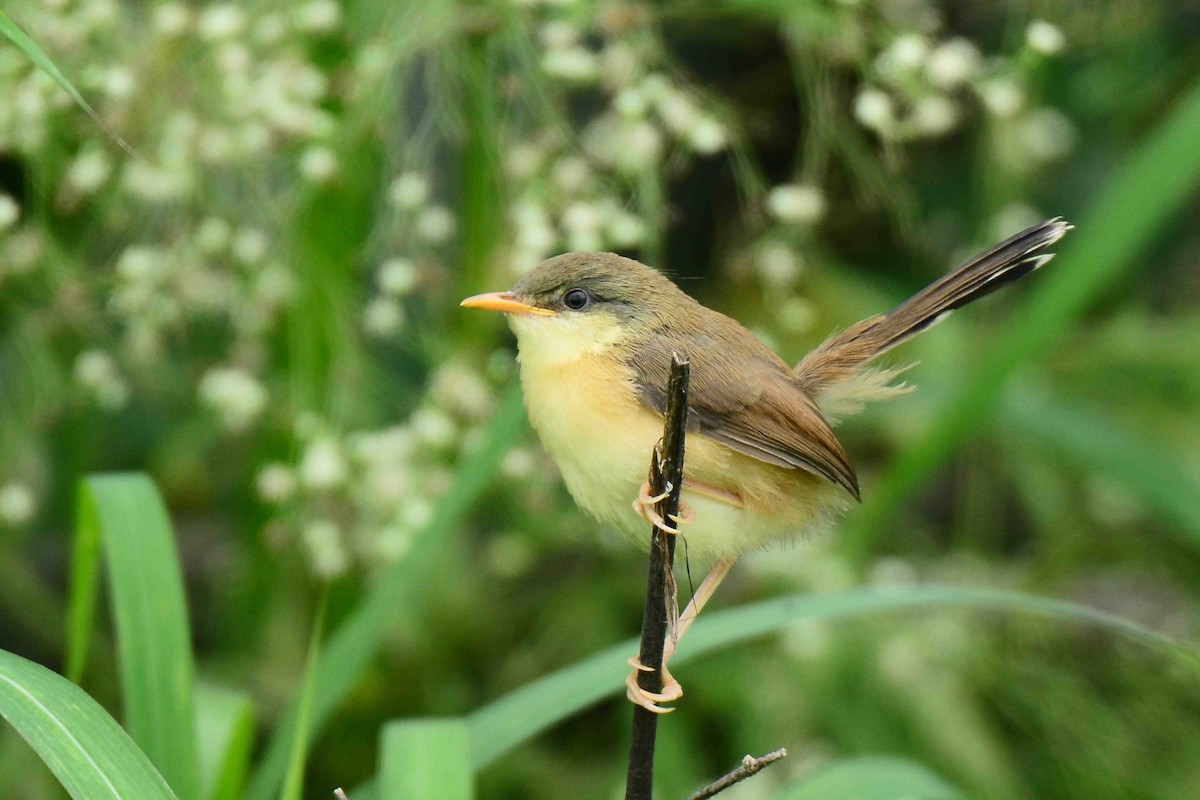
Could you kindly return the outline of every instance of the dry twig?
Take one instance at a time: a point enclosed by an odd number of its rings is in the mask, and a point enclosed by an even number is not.
[[[688,800],[706,800],[739,782],[752,776],[771,764],[787,756],[787,749],[781,748],[757,758],[747,755],[743,759],[741,765],[735,770],[701,790],[689,796]]]

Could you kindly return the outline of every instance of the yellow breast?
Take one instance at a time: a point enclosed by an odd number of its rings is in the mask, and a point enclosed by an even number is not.
[[[601,318],[579,320],[514,318],[512,324],[518,336],[521,378],[529,420],[559,468],[570,493],[583,510],[645,546],[650,528],[630,507],[646,477],[654,444],[662,437],[663,418],[640,403],[632,374],[619,354],[617,332]],[[804,536],[829,515],[831,501],[842,506],[838,489],[801,471],[780,469],[740,454],[702,435],[690,434],[686,443],[686,477],[735,494],[746,501],[739,507],[685,488],[683,500],[695,510],[695,522],[685,530],[689,553],[700,558],[727,558],[776,540]]]

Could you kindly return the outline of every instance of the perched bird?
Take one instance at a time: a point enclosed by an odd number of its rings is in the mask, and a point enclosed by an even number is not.
[[[684,533],[689,555],[716,562],[668,637],[660,694],[639,689],[632,674],[627,684],[630,700],[656,712],[683,693],[664,666],[676,643],[740,554],[782,540],[803,538],[826,527],[860,495],[858,478],[831,425],[871,401],[891,398],[910,389],[894,381],[901,369],[871,366],[872,360],[944,318],[948,313],[1036,270],[1053,256],[1046,250],[1072,227],[1058,218],[1030,227],[968,262],[884,315],[872,317],[828,338],[793,369],[737,322],[698,303],[660,273],[636,261],[610,253],[574,252],[550,258],[522,277],[510,291],[472,296],[461,306],[505,312],[517,337],[521,380],[530,421],[560,469],[570,494],[585,511],[646,547],[646,518],[668,533]],[[690,358],[689,420],[681,514],[670,521],[657,517],[645,478],[652,449],[662,434],[666,387],[673,352]]]

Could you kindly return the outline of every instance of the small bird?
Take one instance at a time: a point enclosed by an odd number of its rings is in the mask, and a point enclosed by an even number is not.
[[[684,533],[689,555],[715,562],[681,616],[673,622],[663,659],[663,691],[650,693],[636,685],[637,661],[626,687],[630,700],[660,714],[670,709],[659,704],[679,699],[683,690],[665,668],[671,652],[740,554],[777,542],[808,537],[828,527],[861,494],[854,468],[831,426],[869,403],[911,391],[895,379],[904,368],[872,366],[873,359],[945,318],[948,313],[1038,269],[1054,255],[1046,250],[1072,227],[1057,217],[1024,230],[943,277],[884,315],[868,318],[830,337],[792,368],[736,321],[696,302],[662,274],[634,260],[609,253],[575,252],[550,258],[519,279],[510,291],[477,295],[461,301],[464,307],[505,312],[516,335],[523,393],[530,421],[558,467],[573,498],[589,514],[646,547],[645,519],[670,534]],[[645,477],[652,449],[661,437],[669,370],[675,352],[690,359],[689,419],[681,513],[670,521],[658,517]]]

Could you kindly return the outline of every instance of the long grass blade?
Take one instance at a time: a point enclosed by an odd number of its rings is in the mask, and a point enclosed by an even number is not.
[[[103,551],[116,629],[126,729],[183,800],[199,799],[199,777],[194,712],[194,673],[190,631],[181,571],[168,514],[153,483],[140,473],[91,476],[80,487],[76,538],[81,556],[74,565],[70,645],[76,654],[68,658],[75,676],[83,672],[84,660],[77,650],[85,648],[94,612],[99,551]]]
[[[872,755],[843,759],[822,768],[772,795],[772,800],[967,800],[967,795],[924,765],[907,759],[889,756]]]
[[[391,722],[384,728],[379,770],[381,797],[404,798],[408,800],[470,800],[473,796],[467,725],[463,719],[416,719]]]
[[[5,651],[0,651],[0,713],[32,747],[74,800],[171,800],[176,796],[145,755],[113,719],[79,687],[48,669]]]
[[[1096,626],[1158,648],[1177,650],[1180,646],[1168,638],[1131,621],[1075,603],[1003,590],[932,586],[888,590],[860,588],[833,594],[792,596],[721,612],[698,622],[675,657],[674,664],[781,629],[802,620],[845,619],[920,609],[971,609],[1027,614]],[[631,639],[524,687],[477,710],[469,718],[471,762],[479,770],[514,747],[600,699],[619,692],[628,669],[626,660],[638,644]]]
[[[140,157],[138,153],[121,137],[111,130],[82,95],[65,76],[45,51],[8,16],[0,9],[0,34],[6,37],[40,69],[53,79],[90,118],[119,146],[131,156]]]
[[[253,747],[256,714],[252,701],[246,693],[208,684],[201,683],[196,686],[196,724],[201,785],[201,796],[207,800],[236,800],[241,797],[248,771],[250,755]]]
[[[478,449],[464,461],[430,524],[417,538],[411,550],[374,583],[366,598],[330,638],[319,659],[309,727],[315,735],[357,683],[368,668],[390,623],[395,619],[394,609],[408,605],[439,572],[431,568],[448,537],[452,536],[465,515],[488,487],[498,471],[504,455],[526,425],[519,386],[514,384],[504,395]],[[297,718],[297,704],[293,703],[282,719],[252,780],[247,794],[248,800],[272,800],[285,775],[293,729]]]
[[[849,521],[841,540],[850,553],[861,558],[912,492],[978,430],[998,403],[1004,381],[1021,363],[1032,360],[1065,332],[1096,299],[1122,275],[1149,265],[1138,258],[1193,196],[1200,179],[1200,147],[1196,147],[1196,133],[1200,128],[1200,84],[1198,80],[1154,132],[1129,156],[1063,245],[1058,259],[1033,285],[1025,312],[1005,325],[993,346],[980,353],[975,369],[967,370],[959,386],[930,416],[938,421],[917,447],[903,454],[879,485],[864,492],[864,505]]]
[[[298,800],[302,797],[305,760],[311,736],[311,717],[316,681],[316,667],[323,631],[328,592],[323,589],[312,627],[304,677],[299,698],[297,723],[293,728],[293,737],[289,753],[288,767],[283,789],[281,793],[281,800]]]

